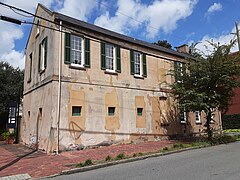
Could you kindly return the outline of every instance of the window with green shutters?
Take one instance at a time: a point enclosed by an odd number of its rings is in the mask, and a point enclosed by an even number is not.
[[[181,82],[182,80],[183,73],[184,73],[186,69],[185,64],[181,62],[176,62],[175,60],[174,65],[174,73],[175,81]]]
[[[39,72],[41,72],[45,69],[47,68],[47,60],[48,44],[48,37],[45,37],[39,45],[39,59],[38,66]]]
[[[78,67],[83,67],[90,68],[90,39],[85,37],[85,38],[79,36],[73,35],[69,33],[65,33],[65,47],[64,60],[65,64],[70,64],[71,66]]]
[[[147,67],[146,54],[132,50],[130,50],[130,69],[131,75],[134,75],[136,77],[147,77]]]
[[[121,71],[121,50],[119,46],[114,46],[114,45],[102,42],[101,43],[101,69],[110,72],[116,72],[120,73]]]

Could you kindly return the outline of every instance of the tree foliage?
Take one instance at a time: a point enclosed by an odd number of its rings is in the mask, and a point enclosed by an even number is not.
[[[156,42],[153,44],[160,46],[170,49],[172,49],[172,45],[171,44],[166,41],[168,40],[160,40]]]
[[[195,61],[192,60],[184,66],[182,66],[186,68],[176,68],[175,72],[175,76],[177,80],[172,86],[174,96],[178,101],[181,108],[188,112],[193,111],[205,111],[207,121],[206,124],[208,136],[210,139],[212,136],[212,130],[211,126],[212,116],[213,111],[217,110],[226,111],[231,99],[234,94],[234,88],[239,87],[240,83],[240,78],[236,78],[240,76],[240,60],[239,56],[234,56],[230,55],[230,50],[234,44],[234,41],[227,45],[222,45],[220,46],[217,44],[209,42],[210,46],[212,46],[213,50],[210,54],[206,55],[195,52]]]
[[[8,107],[8,103],[11,101],[19,102],[23,95],[23,83],[24,71],[23,71],[18,68],[14,68],[6,62],[0,62],[0,106],[0,114],[4,113],[6,112]]]

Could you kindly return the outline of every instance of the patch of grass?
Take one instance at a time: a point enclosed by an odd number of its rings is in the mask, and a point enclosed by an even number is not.
[[[105,159],[105,161],[111,161],[112,159],[112,157],[108,155]]]
[[[120,160],[126,158],[125,154],[123,153],[121,153],[117,155],[115,159],[116,160]]]
[[[227,129],[225,130],[223,131],[225,132],[240,132],[240,129]]]
[[[93,165],[92,160],[91,159],[87,159],[84,163],[80,163],[75,166],[77,167],[83,167]]]

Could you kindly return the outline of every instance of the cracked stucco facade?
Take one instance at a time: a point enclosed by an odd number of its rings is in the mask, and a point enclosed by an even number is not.
[[[173,69],[173,61],[185,61],[182,58],[140,46],[82,29],[77,29],[90,38],[91,67],[84,69],[76,69],[70,67],[62,61],[61,65],[62,69],[61,98],[59,141],[60,149],[66,149],[73,145],[79,145],[88,146],[95,145],[105,142],[121,142],[125,143],[133,141],[146,140],[154,140],[168,137],[170,135],[182,135],[192,133],[197,133],[202,131],[205,120],[202,113],[202,123],[196,125],[194,113],[189,113],[188,118],[188,123],[182,125],[176,116],[177,112],[176,105],[173,100],[170,93],[171,91],[168,85],[174,82],[174,78],[165,75]],[[26,144],[32,146],[38,144],[38,148],[48,152],[56,151],[57,141],[57,135],[56,131],[57,123],[58,70],[59,54],[59,32],[40,27],[40,33],[36,38],[36,26],[33,26],[26,49],[25,77],[24,84],[23,115],[20,131],[21,141]],[[100,68],[100,44],[101,40],[121,46],[121,73],[113,74],[109,74]],[[142,52],[146,52],[147,68],[148,73],[146,78],[135,78],[130,72],[130,48]],[[48,49],[47,66],[44,72],[38,73],[38,45],[45,36],[48,36]],[[39,4],[36,14],[54,20],[54,15]],[[72,116],[71,110],[73,106],[81,106],[81,116]],[[219,112],[215,112],[215,123],[214,128],[218,131],[221,117]],[[28,81],[30,72],[29,55],[33,54],[32,75],[31,82]],[[115,107],[115,112],[114,116],[108,116],[108,107]],[[142,116],[138,116],[137,112],[137,108],[143,108]],[[54,28],[59,28],[51,23],[45,22],[45,25]],[[63,49],[62,60],[64,59],[64,33],[63,35],[62,51]],[[63,28],[63,31],[70,31]]]

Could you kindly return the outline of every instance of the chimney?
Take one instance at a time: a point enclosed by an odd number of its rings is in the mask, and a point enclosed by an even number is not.
[[[189,54],[189,48],[187,44],[184,44],[178,47],[175,47],[177,51],[177,52]]]

